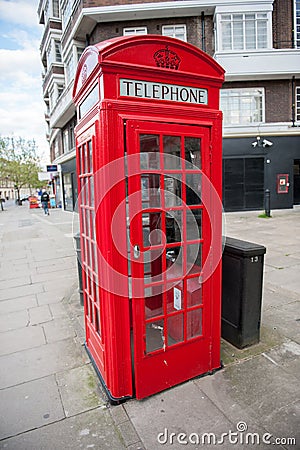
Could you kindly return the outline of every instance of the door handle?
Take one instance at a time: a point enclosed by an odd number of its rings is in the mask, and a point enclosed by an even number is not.
[[[134,258],[137,259],[139,258],[140,254],[140,250],[139,245],[134,245],[133,250],[134,248]]]

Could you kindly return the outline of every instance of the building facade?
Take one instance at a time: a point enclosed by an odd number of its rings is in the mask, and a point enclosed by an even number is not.
[[[77,64],[85,47],[113,37],[131,34],[161,34],[184,40],[200,48],[214,58],[226,70],[225,81],[221,94],[221,108],[224,114],[223,133],[223,202],[225,211],[263,209],[266,190],[270,191],[271,208],[290,208],[300,203],[300,0],[203,0],[153,1],[135,0],[130,1],[84,0],[40,0],[38,10],[39,22],[45,26],[40,49],[44,69],[43,82],[43,92],[46,108],[45,118],[48,128],[51,161],[60,167],[59,175],[55,179],[57,203],[61,201],[64,209],[71,211],[76,209],[77,190],[75,156],[74,128],[76,124],[76,112],[72,100],[72,92]]]

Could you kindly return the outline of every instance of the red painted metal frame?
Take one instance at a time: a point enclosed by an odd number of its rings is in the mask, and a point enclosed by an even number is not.
[[[134,395],[141,398],[192,377],[220,367],[220,347],[221,271],[218,262],[212,277],[205,282],[203,295],[204,327],[203,337],[168,348],[164,359],[159,351],[145,358],[144,351],[144,309],[143,300],[129,297],[128,283],[123,282],[121,291],[116,288],[121,279],[128,278],[126,219],[126,175],[124,166],[118,164],[118,175],[110,165],[123,158],[125,149],[130,154],[138,154],[138,130],[155,130],[161,133],[173,132],[181,135],[200,136],[205,150],[203,156],[205,171],[220,199],[222,170],[221,151],[222,132],[219,105],[219,90],[224,78],[224,71],[214,60],[197,48],[178,40],[161,36],[147,35],[116,38],[86,49],[80,60],[75,79],[73,97],[78,108],[93,90],[99,97],[79,121],[75,131],[76,135],[78,186],[86,179],[93,179],[94,205],[91,205],[91,190],[85,195],[79,195],[79,207],[83,269],[83,280],[86,335],[86,346],[111,400],[118,401]],[[122,97],[119,88],[121,78],[125,78],[205,88],[208,92],[208,105],[198,105],[151,99]],[[213,226],[220,235],[214,245],[221,248],[221,211],[218,205],[209,220],[205,207],[203,211],[204,232],[203,237],[203,258],[208,255],[212,241],[211,230]],[[177,70],[157,67],[153,54],[167,46],[180,56],[180,64]],[[86,173],[80,162],[81,149],[92,142],[93,162],[92,171]],[[141,239],[141,229],[137,216],[131,218],[131,233],[135,239]],[[119,215],[118,240],[120,247],[116,248],[111,229],[116,211]],[[128,182],[129,191],[134,192],[138,189],[139,175],[134,175]],[[87,230],[86,214],[95,214],[95,240],[91,224]],[[94,313],[100,311],[99,324],[91,314],[91,306]],[[138,274],[140,269],[133,262],[132,269]],[[133,333],[134,350],[132,355],[131,333]],[[90,254],[94,245],[96,249],[91,259]],[[214,205],[210,204],[209,208],[214,210]],[[132,358],[135,372],[132,372]]]

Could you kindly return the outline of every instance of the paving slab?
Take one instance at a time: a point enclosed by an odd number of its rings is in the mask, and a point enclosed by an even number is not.
[[[7,314],[1,314],[0,317],[0,332],[3,332],[25,327],[28,325],[29,321],[29,316],[27,310],[20,310],[22,311],[17,311],[11,312]],[[1,341],[4,338],[2,337]]]
[[[67,371],[59,372],[56,376],[57,383],[59,390],[61,399],[66,417],[72,416],[101,406],[105,407],[107,403],[107,399],[100,386],[100,383],[95,376],[94,371],[90,363]]]
[[[52,424],[43,427],[3,441],[1,446],[7,450],[62,450],[87,449],[91,448],[97,450],[125,450],[125,446],[117,429],[114,425],[113,421],[108,410],[98,408],[91,411],[71,417],[59,422]]]
[[[184,448],[190,448],[181,444],[177,440],[180,433],[184,433],[188,436],[194,433],[201,437],[204,433],[214,433],[219,437],[224,433],[232,429],[232,425],[224,413],[220,411],[202,391],[192,382],[188,382],[153,396],[143,401],[129,401],[124,404],[124,408],[128,415],[142,441],[146,449],[154,449],[165,448],[178,450]],[[170,436],[173,432],[177,436]],[[194,444],[192,448],[198,448]]]
[[[62,419],[65,417],[57,385],[53,375],[48,377],[43,378],[9,388],[0,391],[0,402],[1,406],[0,417],[0,433],[1,439],[28,431]]]
[[[44,306],[39,306],[32,308],[28,308],[29,322],[30,326],[32,326],[44,323],[53,320],[53,318],[49,305],[42,305]]]
[[[37,299],[35,295],[29,295],[31,296],[18,297],[17,299],[13,299],[5,300],[0,302],[0,314],[7,314],[11,312],[18,311],[27,310],[25,309],[36,307],[37,305]]]
[[[51,343],[69,338],[75,337],[76,335],[75,331],[72,324],[72,321],[68,318],[61,317],[49,322],[43,324],[43,327],[47,343]]]
[[[85,350],[72,339],[68,339],[53,343],[11,354],[0,357],[0,389],[16,385],[25,382],[40,378],[86,364],[89,360]]]
[[[42,327],[36,326],[34,327],[25,327],[1,333],[0,348],[0,356],[11,354],[16,352],[20,352],[28,349],[41,346],[46,343],[45,336]]]
[[[32,284],[31,277],[29,276],[20,276],[20,273],[15,273],[15,277],[11,279],[3,281],[0,281],[0,290],[13,288],[15,287]]]
[[[5,300],[17,298],[40,293],[45,292],[44,287],[42,283],[36,283],[38,284],[34,284],[16,287],[4,289],[0,291],[0,301]]]
[[[292,301],[292,302],[276,307],[269,309],[267,314],[264,315],[264,323],[271,328],[276,329],[283,335],[294,340],[300,344],[300,301]]]

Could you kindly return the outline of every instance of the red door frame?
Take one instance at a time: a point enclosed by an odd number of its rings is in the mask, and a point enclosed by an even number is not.
[[[142,210],[141,181],[139,162],[140,158],[139,137],[142,134],[189,136],[201,139],[201,154],[202,168],[201,173],[209,179],[211,175],[210,153],[211,129],[200,124],[196,126],[165,123],[152,121],[148,122],[140,120],[128,120],[126,126],[127,131],[126,142],[128,161],[128,185],[130,224],[130,238],[132,277],[132,304],[133,326],[134,366],[136,397],[142,398],[167,388],[198,375],[205,373],[220,367],[219,350],[220,342],[213,342],[216,338],[212,324],[219,321],[218,304],[214,315],[214,302],[212,286],[213,278],[218,276],[218,271],[204,282],[202,286],[203,294],[202,306],[197,311],[202,310],[203,326],[201,336],[186,340],[186,318],[184,322],[185,336],[184,342],[162,348],[150,353],[146,354],[145,303],[144,297],[144,274],[142,261],[143,255],[143,240],[140,211]],[[211,199],[209,194],[202,209],[202,233],[201,246],[203,250],[203,262],[208,258],[211,244],[211,229],[207,210],[211,209]],[[166,312],[166,292],[164,298],[164,311],[161,317],[165,325],[170,316]],[[136,260],[134,254],[134,245],[138,245],[142,250],[140,256]],[[182,239],[184,249],[186,246],[184,233]],[[160,170],[159,175],[172,173]],[[184,318],[187,313],[186,307],[184,307]],[[156,324],[149,319],[147,324]],[[187,301],[185,297],[183,301],[185,305]],[[185,288],[184,298],[187,294]],[[214,301],[219,302],[218,297]],[[189,309],[190,314],[194,311]],[[139,156],[135,159],[133,155]],[[187,174],[183,169],[182,173]],[[178,314],[178,318],[182,315]]]

